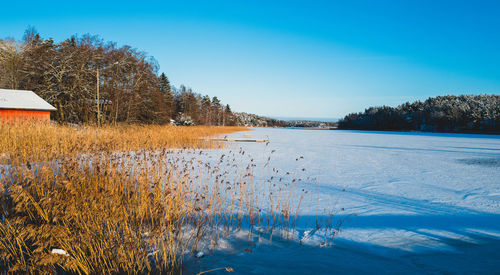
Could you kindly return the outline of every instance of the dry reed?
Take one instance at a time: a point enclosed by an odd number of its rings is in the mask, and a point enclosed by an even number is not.
[[[39,273],[69,272],[82,274],[101,273],[161,273],[178,271],[184,255],[198,251],[200,246],[215,243],[219,237],[228,235],[233,228],[246,224],[251,227],[264,224],[270,228],[290,226],[296,204],[290,203],[293,190],[292,185],[285,189],[253,183],[254,163],[241,161],[244,151],[234,151],[215,160],[203,150],[219,148],[221,144],[206,141],[203,137],[224,134],[246,129],[234,127],[117,126],[110,126],[98,129],[94,127],[73,127],[43,124],[0,124],[0,152],[3,156],[3,162],[0,166],[0,268],[8,271]],[[272,211],[263,218],[262,201],[267,199]],[[270,197],[262,198],[263,189],[269,189]]]

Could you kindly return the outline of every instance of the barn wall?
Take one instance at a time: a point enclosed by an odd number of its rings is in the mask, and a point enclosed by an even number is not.
[[[0,110],[0,121],[26,120],[27,120],[50,121],[50,111],[44,111],[22,110]]]

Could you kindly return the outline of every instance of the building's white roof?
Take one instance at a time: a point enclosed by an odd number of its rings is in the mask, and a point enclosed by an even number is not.
[[[15,109],[30,110],[34,110],[55,111],[56,109],[51,105],[33,92],[24,90],[16,90],[0,89],[0,109]]]

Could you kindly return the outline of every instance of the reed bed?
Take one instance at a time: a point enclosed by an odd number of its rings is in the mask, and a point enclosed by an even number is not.
[[[227,237],[237,228],[245,225],[251,228],[264,226],[270,229],[289,227],[295,220],[300,202],[292,202],[293,182],[280,187],[272,183],[255,183],[253,174],[256,164],[245,158],[243,150],[232,150],[214,160],[210,150],[222,147],[220,143],[208,142],[204,137],[246,130],[236,127],[115,126],[100,128],[90,127],[74,127],[44,124],[0,124],[0,153],[4,157],[0,166],[0,268],[9,272],[50,273],[66,272],[82,274],[104,273],[177,273],[186,255],[194,255],[203,247],[214,246],[221,237]],[[263,211],[263,203],[270,207],[271,211]]]
[[[93,126],[65,126],[40,123],[27,123],[0,123],[0,152],[3,162],[7,161],[26,160],[34,161],[49,160],[68,157],[77,154],[102,152],[107,153],[117,151],[130,151],[142,149],[149,149],[154,150],[164,148],[189,148],[194,149],[219,147],[220,143],[209,143],[199,138],[210,136],[230,133],[247,129],[243,127],[213,127],[203,126],[185,127],[150,125],[130,125],[97,127]]]

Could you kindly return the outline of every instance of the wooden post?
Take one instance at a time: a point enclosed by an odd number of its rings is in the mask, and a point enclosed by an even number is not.
[[[99,88],[100,84],[99,77],[99,70],[97,67],[96,82],[97,80],[96,86],[97,84],[97,103],[96,101],[97,107],[97,126],[100,127],[100,101]]]

